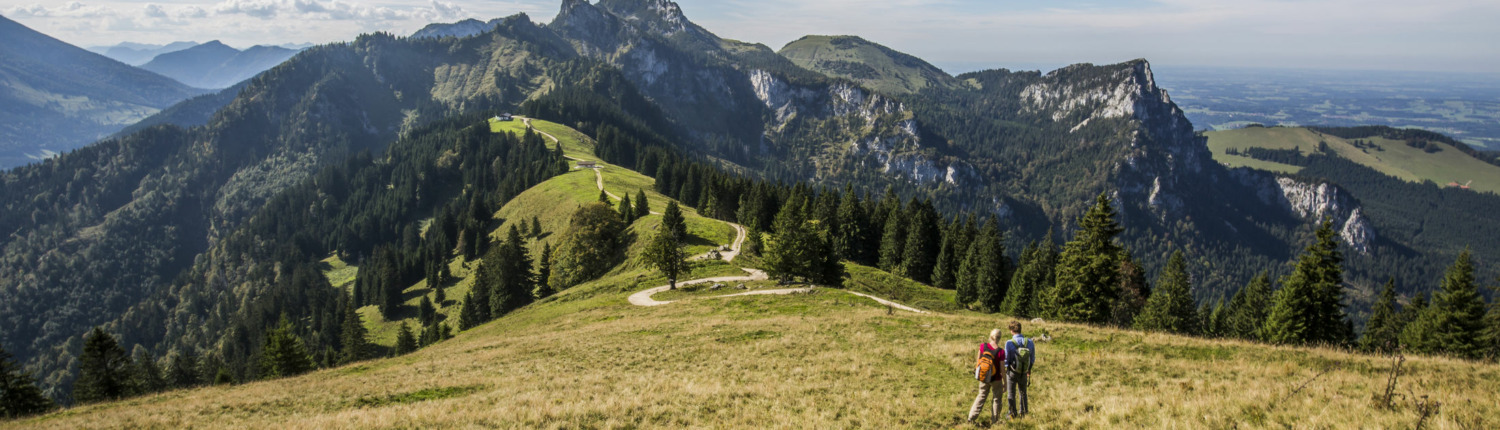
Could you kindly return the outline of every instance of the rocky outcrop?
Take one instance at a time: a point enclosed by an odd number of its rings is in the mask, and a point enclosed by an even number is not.
[[[904,104],[881,94],[871,92],[847,82],[836,82],[819,89],[794,85],[765,70],[752,70],[748,75],[756,96],[772,114],[772,122],[767,125],[767,134],[773,136],[784,131],[793,118],[801,117],[805,121],[821,121],[825,124],[836,124],[833,120],[841,118],[858,119],[850,122],[865,125],[859,128],[847,127],[843,134],[848,139],[842,146],[847,150],[841,156],[858,159],[868,158],[878,165],[882,172],[919,183],[944,183],[958,185],[970,175],[972,168],[960,162],[943,160],[923,152],[920,126]]]
[[[1236,169],[1233,173],[1239,182],[1254,189],[1257,197],[1264,202],[1281,207],[1293,216],[1311,222],[1319,222],[1326,217],[1337,226],[1341,238],[1354,251],[1360,254],[1369,254],[1372,242],[1377,238],[1377,233],[1370,219],[1364,215],[1357,201],[1335,184],[1324,182],[1309,182],[1288,177],[1281,177],[1265,172],[1246,169]]]

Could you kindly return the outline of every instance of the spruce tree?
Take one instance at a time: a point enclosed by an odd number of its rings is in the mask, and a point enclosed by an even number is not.
[[[555,293],[548,282],[551,275],[552,257],[552,248],[550,243],[546,243],[540,258],[536,263],[537,267],[536,274],[537,283],[533,293],[534,298],[541,299],[549,296]]]
[[[199,373],[200,364],[198,359],[191,349],[186,349],[178,352],[170,357],[167,373],[167,377],[171,386],[175,388],[184,388],[195,387],[203,382]]]
[[[118,399],[133,394],[131,362],[124,349],[120,347],[115,338],[96,326],[86,338],[81,356],[79,358],[79,375],[75,381],[72,396],[78,403],[90,403]]]
[[[424,295],[418,307],[419,312],[418,315],[418,320],[423,324],[428,324],[436,317],[437,312],[433,305],[431,300],[426,296]]]
[[[847,186],[841,200],[837,213],[839,227],[835,243],[835,251],[849,260],[865,264],[870,264],[870,253],[867,245],[870,226],[870,221],[861,201],[855,193],[852,186]]]
[[[1282,287],[1275,293],[1263,332],[1268,342],[1283,344],[1325,343],[1342,344],[1352,340],[1352,327],[1343,310],[1342,256],[1338,249],[1337,234],[1333,229],[1331,220],[1325,219],[1316,233],[1317,240],[1301,255],[1293,273],[1282,279]]]
[[[135,380],[134,385],[139,388],[140,394],[159,392],[168,388],[163,372],[155,359],[149,351],[140,345],[136,345],[133,355],[134,373]]]
[[[1141,313],[1134,321],[1135,328],[1141,330],[1183,334],[1197,334],[1201,317],[1193,302],[1191,281],[1187,273],[1185,259],[1181,250],[1177,250],[1172,255],[1156,282],[1151,295]]]
[[[535,277],[530,256],[526,249],[524,239],[513,225],[507,233],[507,238],[499,245],[492,248],[479,267],[475,285],[485,284],[488,288],[490,307],[488,317],[485,321],[496,318],[530,303],[535,285]]]
[[[1489,361],[1495,361],[1500,358],[1500,291],[1493,291],[1491,304],[1485,318],[1485,328],[1482,334],[1481,342],[1486,348],[1484,355]]]
[[[650,210],[647,195],[642,188],[640,191],[639,189],[633,204],[634,214],[634,218],[638,219],[650,215]]]
[[[1120,296],[1113,306],[1111,313],[1111,325],[1124,328],[1133,327],[1135,319],[1145,306],[1151,292],[1146,282],[1144,269],[1134,261],[1128,252],[1122,250],[1120,254],[1119,278],[1120,282]]]
[[[1003,305],[1009,282],[1009,264],[1003,248],[1003,233],[1001,233],[995,220],[991,219],[986,222],[975,242],[977,249],[977,259],[976,272],[973,281],[977,298],[982,309],[987,312],[999,312]]]
[[[1396,347],[1403,327],[1398,326],[1399,322],[1394,279],[1390,278],[1385,285],[1372,310],[1372,314],[1366,324],[1366,328],[1360,339],[1360,345],[1363,350],[1370,352],[1388,352]]]
[[[985,248],[981,241],[977,238],[970,242],[960,265],[956,278],[955,303],[966,308],[978,300],[980,287],[978,274],[979,268],[984,265],[983,258],[979,255]]]
[[[475,291],[471,290],[464,298],[460,312],[459,325],[461,330],[469,330],[488,321],[487,315],[489,307],[487,295],[481,296],[484,299],[476,299]]]
[[[1079,230],[1072,241],[1068,242],[1059,258],[1055,286],[1051,295],[1049,314],[1054,317],[1063,320],[1091,323],[1105,323],[1109,320],[1111,304],[1118,298],[1119,280],[1119,254],[1122,248],[1113,241],[1122,230],[1115,220],[1115,211],[1107,194],[1102,192],[1096,199],[1096,204],[1079,220]]]
[[[777,231],[765,244],[764,258],[768,274],[780,281],[787,282],[799,277],[812,281],[813,274],[817,273],[816,262],[821,261],[817,255],[816,232],[809,228],[801,209],[795,203],[782,206],[771,226]]]
[[[368,357],[369,345],[367,334],[362,317],[358,312],[355,303],[351,300],[346,302],[343,314],[340,336],[341,346],[339,363],[349,363],[362,360]]]
[[[1035,272],[1037,264],[1038,243],[1032,240],[1022,252],[1020,260],[1011,278],[1006,297],[1001,311],[1017,318],[1028,318],[1032,316],[1034,293],[1038,277]]]
[[[682,213],[677,201],[669,201],[663,212],[662,219],[662,224],[668,231],[672,232],[674,240],[680,243],[685,243],[688,238],[685,219]]]
[[[19,364],[13,361],[13,356],[0,347],[0,419],[9,419],[46,412],[54,407],[53,403],[47,398],[35,384],[34,378],[28,373],[22,371]]]
[[[537,216],[533,216],[531,220],[531,228],[532,236],[540,236],[543,232],[541,225]]]
[[[416,350],[418,346],[415,336],[407,323],[402,321],[394,348],[394,353],[398,356],[408,354]]]
[[[642,257],[647,265],[660,271],[668,280],[669,289],[675,289],[678,278],[691,269],[687,259],[687,255],[683,244],[675,238],[670,226],[664,223],[659,225],[657,233],[651,239],[642,253]]]
[[[1266,317],[1272,296],[1271,285],[1267,272],[1262,272],[1236,294],[1229,303],[1224,330],[1227,336],[1248,340],[1262,340],[1261,329],[1264,325]]]
[[[278,324],[266,332],[261,355],[260,366],[261,376],[266,379],[293,376],[308,372],[314,368],[313,363],[303,342],[294,332],[294,328],[288,318],[284,314]]]
[[[631,198],[628,194],[623,197],[618,208],[618,212],[623,223],[628,225],[634,221],[634,215],[635,211],[633,206],[631,203]]]
[[[955,226],[949,226],[942,235],[938,256],[932,275],[932,285],[937,288],[951,290],[956,288],[957,278],[957,265],[958,253],[954,250],[956,238]]]
[[[615,207],[614,206],[614,202],[609,197],[607,193],[601,188],[598,198],[598,202],[603,204],[611,208]]]
[[[885,218],[879,250],[879,268],[894,274],[900,274],[901,260],[904,256],[904,247],[906,239],[908,221],[902,208],[898,203]]]
[[[907,221],[908,225],[902,248],[901,268],[899,272],[911,279],[926,284],[931,284],[933,271],[938,262],[942,237],[939,216],[930,202],[925,201],[919,202],[914,200],[909,206]]]
[[[1467,358],[1481,358],[1485,348],[1481,344],[1481,336],[1484,328],[1485,306],[1474,281],[1473,268],[1470,252],[1466,249],[1449,268],[1442,281],[1440,290],[1434,296],[1431,304],[1412,323],[1407,326],[1401,336],[1402,342],[1416,352],[1435,354],[1449,354]]]

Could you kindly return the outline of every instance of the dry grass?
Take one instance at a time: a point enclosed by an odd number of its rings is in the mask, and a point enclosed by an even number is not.
[[[191,427],[220,428],[632,428],[636,427],[925,428],[961,426],[973,386],[966,375],[979,337],[1006,320],[997,316],[888,314],[883,307],[838,291],[786,296],[689,300],[649,309],[625,304],[624,295],[643,282],[625,274],[583,286],[409,356],[361,363],[291,379],[170,393],[116,403],[83,407],[8,425],[48,428]],[[1056,340],[1039,345],[1039,365],[1033,378],[1032,417],[1006,424],[1024,428],[1218,428],[1237,427],[1346,428],[1407,428],[1418,420],[1414,408],[1376,409],[1373,397],[1383,389],[1387,360],[1323,349],[1299,349],[1138,333],[1064,324],[1026,324],[1029,334],[1048,333]],[[1500,367],[1446,359],[1418,358],[1411,360],[1400,391],[1427,394],[1444,403],[1429,428],[1493,428],[1500,423]],[[1332,368],[1293,397],[1289,394],[1320,371]]]

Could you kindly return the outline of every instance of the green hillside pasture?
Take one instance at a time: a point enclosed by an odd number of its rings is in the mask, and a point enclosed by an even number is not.
[[[1376,137],[1360,139],[1377,145],[1380,149],[1358,148],[1348,140],[1298,127],[1257,127],[1232,130],[1207,132],[1209,147],[1217,161],[1229,167],[1248,167],[1284,173],[1297,173],[1301,167],[1225,154],[1228,147],[1242,150],[1253,147],[1276,149],[1300,149],[1305,155],[1316,152],[1318,142],[1326,142],[1329,148],[1340,156],[1394,177],[1411,182],[1431,181],[1443,186],[1451,182],[1465,183],[1472,180],[1472,189],[1478,191],[1500,193],[1500,168],[1472,157],[1448,145],[1438,143],[1445,149],[1436,153],[1428,153],[1399,141]]]
[[[888,313],[887,308],[837,290],[791,295],[687,300],[653,308],[628,305],[624,296],[656,282],[622,274],[583,285],[408,356],[357,363],[293,378],[162,393],[122,401],[83,406],[7,425],[34,428],[202,427],[223,428],[961,428],[976,385],[969,376],[976,346],[987,332],[1011,320],[1001,315]],[[1005,423],[1006,428],[1411,428],[1421,419],[1410,397],[1398,397],[1394,409],[1374,406],[1389,374],[1390,359],[1316,348],[1296,348],[1145,333],[1050,322],[1023,322],[1028,335],[1048,334],[1052,342],[1038,342],[1038,364],[1031,383],[1031,417]],[[1410,357],[1396,389],[1443,403],[1439,413],[1425,419],[1429,428],[1494,428],[1500,415],[1500,366],[1440,358]],[[600,353],[609,357],[607,372],[597,368]]]

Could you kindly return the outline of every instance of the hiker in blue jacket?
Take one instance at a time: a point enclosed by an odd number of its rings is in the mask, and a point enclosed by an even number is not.
[[[1009,418],[1015,418],[1029,414],[1027,398],[1030,374],[1035,362],[1035,347],[1033,341],[1022,336],[1022,329],[1020,321],[1011,321],[1008,326],[1013,337],[1005,342],[1006,384],[1006,397],[1009,408]],[[1017,403],[1019,396],[1019,410]]]

